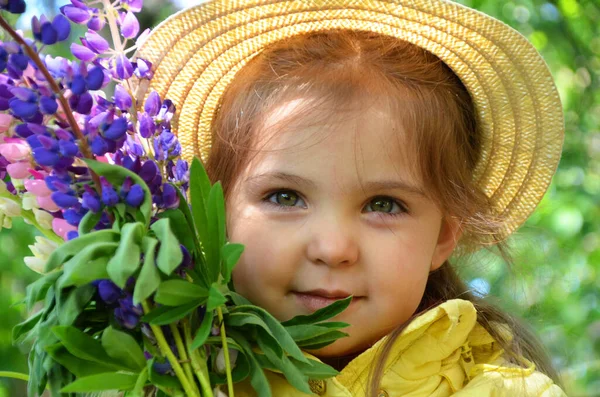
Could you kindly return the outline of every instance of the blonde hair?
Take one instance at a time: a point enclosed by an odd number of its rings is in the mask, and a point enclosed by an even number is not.
[[[238,74],[223,96],[212,130],[213,142],[206,166],[211,181],[221,180],[226,199],[246,164],[259,152],[256,134],[265,116],[276,105],[293,98],[310,98],[310,106],[294,117],[324,122],[330,115],[326,109],[348,110],[367,101],[385,99],[406,132],[399,150],[418,154],[413,171],[419,174],[431,199],[438,205],[444,215],[460,220],[463,232],[456,253],[460,256],[484,247],[494,247],[510,266],[512,261],[506,242],[498,238],[503,219],[495,214],[486,195],[472,180],[473,170],[480,155],[481,145],[474,105],[468,91],[449,67],[436,56],[408,42],[370,32],[339,30],[300,35],[272,45],[251,60]],[[534,363],[538,369],[560,384],[559,379],[542,345],[524,323],[485,300],[470,293],[447,260],[437,271],[431,273],[420,305],[413,318],[421,312],[450,299],[459,298],[473,302],[478,312],[478,321],[503,347],[507,357],[517,364],[521,355]],[[408,323],[391,333],[372,374],[368,394],[376,396],[385,361],[393,343]],[[491,323],[501,323],[509,326],[514,336],[513,341],[507,341]]]

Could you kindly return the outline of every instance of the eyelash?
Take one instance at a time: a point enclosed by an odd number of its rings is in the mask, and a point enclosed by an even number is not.
[[[296,195],[299,199],[303,200],[300,195],[296,191],[287,189],[281,189],[272,191],[265,195],[262,201],[278,210],[285,211],[289,211],[296,206],[287,206],[279,204],[275,202],[270,201],[270,198],[277,194],[282,193],[292,193]],[[367,203],[369,204],[376,199],[385,199],[391,201],[393,206],[394,203],[399,207],[400,211],[396,213],[371,211],[372,212],[376,212],[388,216],[394,217],[403,216],[409,213],[405,205],[400,201],[388,196],[375,196]]]

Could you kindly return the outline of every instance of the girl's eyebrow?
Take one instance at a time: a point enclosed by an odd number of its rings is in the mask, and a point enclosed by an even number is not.
[[[370,181],[362,183],[361,187],[368,191],[371,190],[401,190],[416,195],[427,197],[422,188],[413,185],[405,181],[399,180],[384,180],[382,181]],[[314,189],[317,187],[316,183],[306,178],[296,175],[283,172],[269,172],[251,176],[245,179],[246,182],[255,182],[261,179],[273,179],[295,184],[301,186],[305,186]]]

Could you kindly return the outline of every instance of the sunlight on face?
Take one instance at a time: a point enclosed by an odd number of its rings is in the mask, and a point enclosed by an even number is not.
[[[402,134],[390,121],[387,113],[372,107],[356,117],[348,117],[327,125],[286,128],[266,143],[261,152],[246,168],[233,188],[231,198],[227,205],[229,240],[245,245],[245,250],[234,272],[234,284],[237,291],[282,321],[301,314],[307,314],[348,294],[355,296],[349,308],[334,319],[352,324],[344,330],[351,335],[313,353],[319,356],[336,356],[360,352],[403,323],[414,313],[422,297],[432,262],[440,265],[452,249],[442,243],[442,215],[433,202],[424,195],[421,181],[408,171],[409,160],[398,149]],[[280,105],[267,117],[261,131],[291,115],[303,100],[295,100]]]

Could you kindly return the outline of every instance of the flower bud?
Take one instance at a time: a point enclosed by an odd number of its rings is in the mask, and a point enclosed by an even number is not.
[[[140,27],[139,23],[135,15],[129,10],[123,17],[121,21],[121,34],[126,38],[130,39],[135,37],[139,34]]]
[[[224,374],[226,370],[225,357],[223,347],[218,351],[215,363],[217,373]],[[234,368],[237,360],[238,355],[238,351],[234,349],[228,349],[231,368]]]
[[[46,211],[37,208],[32,209],[34,215],[37,222],[42,228],[50,230],[52,229],[52,221],[54,218],[51,214]]]
[[[11,217],[20,216],[21,214],[21,207],[15,202],[8,198],[2,197],[0,197],[0,212],[4,213],[7,216]]]

